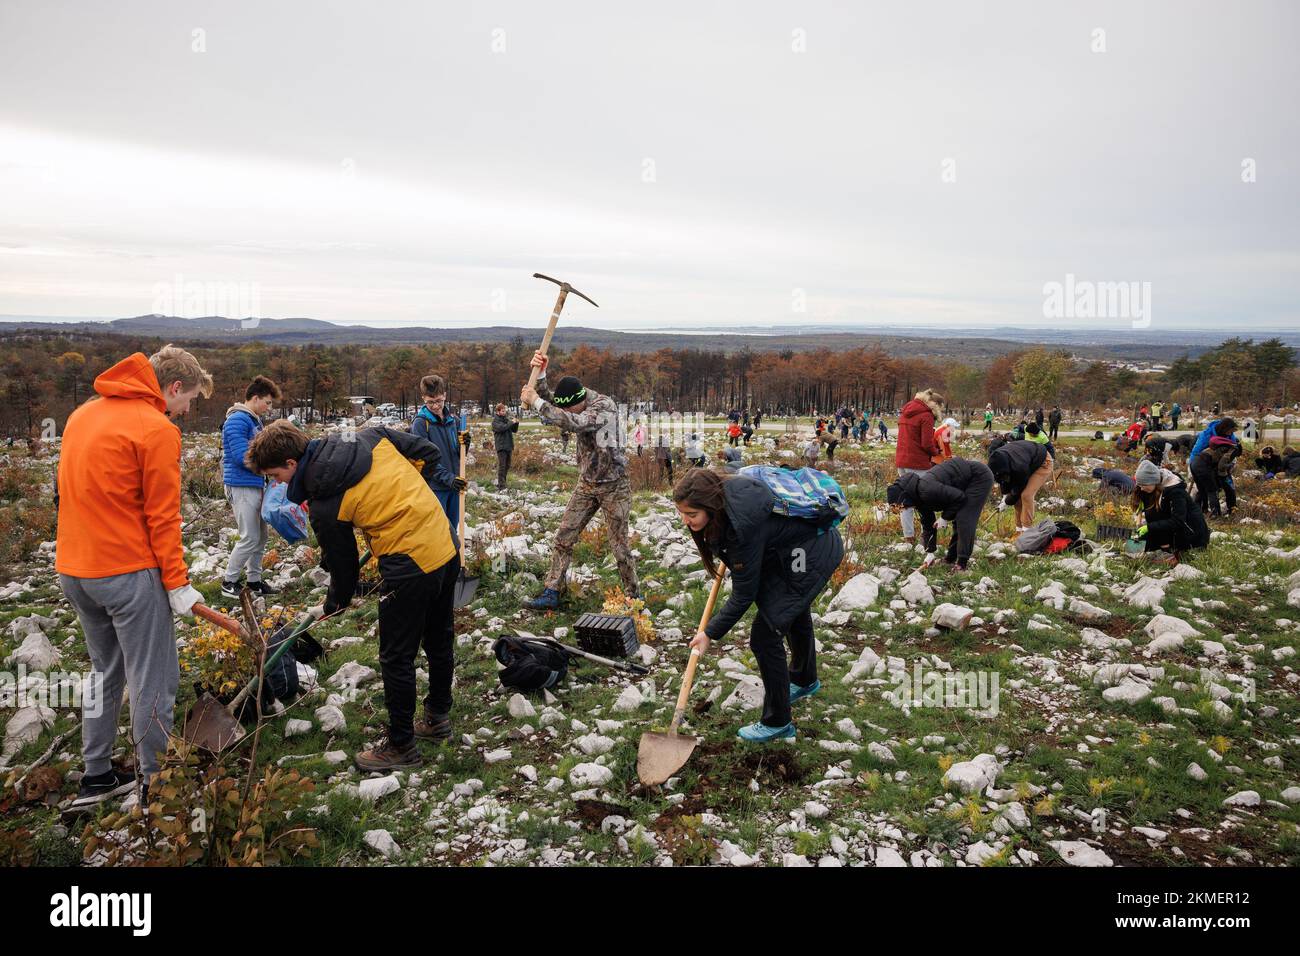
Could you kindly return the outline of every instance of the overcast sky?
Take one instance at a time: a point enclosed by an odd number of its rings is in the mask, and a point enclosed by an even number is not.
[[[0,314],[113,317],[160,311],[194,315],[172,290],[255,304],[261,315],[389,325],[543,325],[554,295],[532,272],[568,279],[602,306],[569,300],[566,322],[614,328],[820,324],[1043,325],[1047,282],[1149,282],[1151,328],[1300,328],[1299,162],[1300,5],[1287,2],[948,3],[688,2],[242,2],[6,0],[0,6]],[[1124,329],[1130,317],[1054,321],[1053,325]]]

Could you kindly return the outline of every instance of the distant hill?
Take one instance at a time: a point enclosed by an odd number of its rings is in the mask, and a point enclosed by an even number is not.
[[[834,350],[879,344],[891,354],[982,362],[1035,343],[1061,348],[1083,358],[1164,363],[1186,352],[1194,356],[1222,342],[1226,332],[1189,331],[1064,330],[1011,327],[980,329],[827,326],[670,330],[659,332],[623,332],[560,324],[552,338],[555,346],[568,350],[581,344],[630,352],[647,352],[669,347],[733,352],[745,348],[760,352],[825,348]],[[384,345],[465,342],[508,342],[518,335],[531,342],[540,338],[540,327],[493,326],[465,328],[404,327],[390,328],[338,324],[304,317],[258,320],[256,327],[246,328],[241,320],[221,317],[185,318],[157,315],[144,315],[107,321],[0,321],[0,336],[26,331],[67,334],[104,333],[155,336],[178,342],[211,343],[257,340],[276,345]],[[1300,332],[1256,332],[1255,339],[1278,337],[1290,345],[1300,345]]]

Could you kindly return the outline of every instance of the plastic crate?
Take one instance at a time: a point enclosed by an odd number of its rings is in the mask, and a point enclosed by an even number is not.
[[[1120,526],[1103,525],[1099,524],[1097,528],[1096,539],[1101,541],[1110,540],[1125,540],[1131,537],[1133,529]]]
[[[580,616],[575,625],[579,646],[586,652],[608,657],[628,657],[637,654],[640,646],[636,631],[636,622],[632,616],[601,614],[588,612]]]

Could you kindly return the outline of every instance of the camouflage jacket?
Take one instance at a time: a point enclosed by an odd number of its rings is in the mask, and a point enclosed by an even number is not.
[[[569,413],[552,404],[553,394],[544,375],[538,377],[535,388],[542,402],[537,412],[543,423],[560,427],[563,431],[577,433],[576,455],[581,479],[586,482],[599,484],[615,482],[626,477],[627,459],[624,451],[625,443],[620,427],[618,408],[613,399],[588,388],[585,408],[580,414]]]

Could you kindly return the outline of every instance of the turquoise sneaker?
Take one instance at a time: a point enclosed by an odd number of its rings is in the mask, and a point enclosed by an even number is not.
[[[805,687],[790,683],[789,688],[789,700],[792,703],[815,694],[820,690],[821,684],[820,680],[816,679],[813,683]]]
[[[796,729],[792,722],[780,728],[772,728],[765,725],[760,722],[739,728],[738,737],[744,740],[754,742],[768,742],[781,739],[794,739],[796,735]]]

